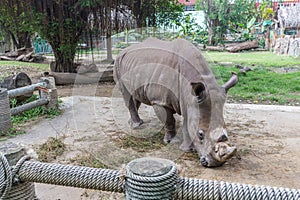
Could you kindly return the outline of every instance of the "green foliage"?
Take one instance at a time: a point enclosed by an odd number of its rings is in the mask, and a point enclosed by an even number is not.
[[[20,48],[25,46],[30,48],[30,38],[35,32],[37,23],[40,19],[40,15],[32,10],[29,1],[18,1],[17,3],[13,3],[10,1],[4,0],[0,0],[0,24],[2,27],[5,34],[10,35],[14,44],[16,48]]]
[[[183,10],[183,5],[180,4],[179,5],[177,0],[173,0],[165,1],[164,0],[162,1],[156,5],[156,15],[156,24],[154,25],[165,26],[167,27],[170,26],[175,22],[179,22],[182,17],[183,17],[183,13],[184,9]]]
[[[14,128],[11,128],[7,131],[6,132],[0,131],[0,142],[2,141],[6,141],[7,139],[15,137],[15,136],[25,134],[25,131],[24,130],[20,130],[16,128],[12,127]]]
[[[263,0],[265,1],[261,2],[258,8],[259,14],[261,19],[264,20],[272,18],[274,15],[275,14],[272,7],[272,3],[268,1]]]
[[[235,33],[239,32],[241,27],[246,28],[248,22],[250,22],[253,17],[255,17],[254,0],[238,0],[234,1],[234,4],[231,4],[230,1],[224,0],[204,0],[202,1],[196,1],[196,8],[204,11],[205,15],[205,19],[209,34],[209,38],[208,43],[211,45],[224,44],[225,39],[224,36],[228,33]]]
[[[175,37],[184,38],[188,40],[194,44],[197,44],[201,43],[205,45],[207,44],[208,34],[205,28],[204,30],[199,24],[198,25],[195,21],[191,16],[192,15],[188,14],[184,16],[183,20],[179,21],[176,22],[176,25],[180,27],[178,33]]]
[[[254,36],[253,30],[254,28],[260,26],[260,24],[256,24],[256,18],[254,17],[249,21],[248,21],[246,25],[244,24],[238,24],[239,27],[235,30],[239,33],[241,33],[240,37],[238,39],[243,41],[244,40],[251,40],[255,39],[255,34]]]
[[[31,110],[23,112],[15,116],[12,116],[11,120],[12,120],[13,125],[17,125],[23,123],[25,123],[29,121],[33,121],[37,119],[42,116],[50,118],[52,118],[61,114],[61,110],[52,108],[46,108],[42,106],[31,109]],[[28,103],[36,100],[39,97],[36,95],[32,95],[30,98],[20,104],[18,103],[16,99],[11,99],[10,102],[11,108],[14,108],[20,105]]]

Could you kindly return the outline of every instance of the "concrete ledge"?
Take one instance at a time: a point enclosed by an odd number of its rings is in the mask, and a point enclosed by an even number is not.
[[[289,112],[297,113],[300,113],[300,107],[294,106],[289,106],[271,105],[264,105],[246,104],[225,104],[225,108],[232,109],[237,109],[241,110],[245,109],[250,110],[254,110],[271,111]]]

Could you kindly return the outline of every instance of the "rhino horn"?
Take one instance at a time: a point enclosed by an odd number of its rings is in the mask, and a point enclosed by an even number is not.
[[[238,75],[234,72],[232,72],[232,74],[230,78],[222,87],[225,88],[226,93],[227,93],[229,89],[237,84],[238,80]]]
[[[218,161],[223,162],[224,162],[234,156],[237,150],[238,149],[234,146],[229,146],[227,143],[221,142],[219,143],[215,146],[215,149],[216,153],[215,157]]]

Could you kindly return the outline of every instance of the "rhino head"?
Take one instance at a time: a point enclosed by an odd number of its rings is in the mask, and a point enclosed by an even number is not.
[[[209,86],[202,82],[191,83],[192,92],[192,96],[187,104],[187,123],[188,135],[190,138],[190,144],[182,144],[182,146],[186,145],[190,145],[189,148],[198,152],[201,164],[206,167],[215,167],[220,166],[233,156],[236,152],[236,147],[230,145],[223,115],[223,108],[225,103],[227,91],[238,82],[238,76],[233,72],[231,78],[222,86],[217,85],[209,88]]]

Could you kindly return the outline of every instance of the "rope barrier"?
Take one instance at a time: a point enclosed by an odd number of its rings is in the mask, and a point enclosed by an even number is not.
[[[163,159],[151,158],[142,158],[134,160],[127,165],[126,176],[125,191],[126,195],[126,199],[144,199],[142,200],[155,199],[159,200],[164,199],[173,199],[176,189],[177,182],[178,178],[178,172],[176,167],[174,163],[168,160]]]
[[[18,175],[21,181],[31,182],[35,182],[76,187],[106,191],[118,192],[120,193],[124,192],[124,185],[119,171],[112,170],[106,169],[100,169],[67,165],[26,161],[20,168]]]
[[[194,200],[192,199],[235,200],[244,199],[255,200],[259,199],[264,200],[300,200],[300,190],[265,186],[256,186],[234,183],[221,182],[209,180],[203,180],[199,179],[178,177],[178,172],[175,164],[171,161],[163,159],[147,158],[137,159],[129,163],[126,168],[126,176],[119,171],[104,169],[99,169],[84,167],[28,161],[28,157],[24,157],[19,160],[15,166],[10,167],[5,156],[1,152],[0,157],[0,200],[5,199],[19,199],[22,192],[28,195],[34,196],[34,191],[32,190],[33,184],[25,185],[31,182],[35,182],[59,185],[76,187],[121,193],[125,192],[127,200],[140,199],[175,199]],[[10,190],[17,188],[19,189],[8,198],[6,196]],[[25,198],[29,200],[35,198]]]
[[[12,185],[12,182],[13,178],[11,169],[9,164],[7,160],[4,155],[0,152],[0,200],[2,200],[7,194],[10,190]]]

